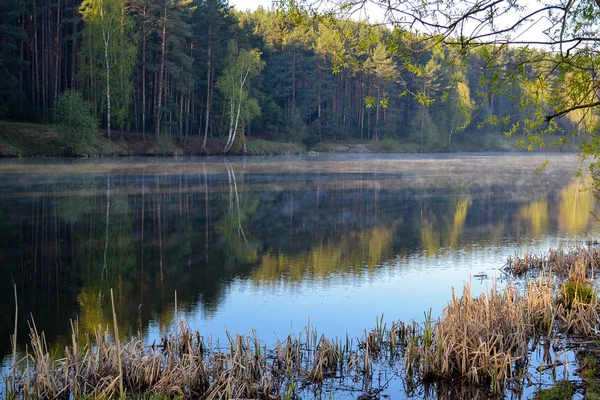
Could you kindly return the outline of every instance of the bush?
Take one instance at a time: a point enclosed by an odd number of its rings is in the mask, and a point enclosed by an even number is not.
[[[572,309],[575,303],[579,303],[588,305],[591,304],[596,294],[594,288],[590,283],[583,281],[570,280],[561,285],[561,291],[558,297],[558,302],[564,305],[567,310]]]
[[[89,102],[83,99],[80,93],[76,91],[66,91],[60,95],[57,101],[55,109],[55,114],[56,122],[60,127],[65,155],[83,155],[88,153],[88,147],[93,141],[98,129],[98,123],[95,117],[90,114],[91,106]]]
[[[387,152],[395,152],[399,150],[400,145],[398,141],[392,138],[384,138],[380,143],[380,147],[382,151]]]

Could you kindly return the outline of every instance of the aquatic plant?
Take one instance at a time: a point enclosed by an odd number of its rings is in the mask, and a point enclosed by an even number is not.
[[[596,295],[593,285],[591,283],[584,281],[570,280],[561,284],[559,291],[559,295],[557,299],[558,303],[563,305],[566,309],[571,310],[578,304],[591,305]]]
[[[546,389],[542,389],[536,392],[534,396],[534,400],[568,400],[573,398],[575,391],[572,385],[569,381],[562,380],[556,383],[553,387]]]
[[[595,246],[590,246],[576,245],[574,246],[562,246],[555,249],[551,249],[544,254],[538,254],[527,252],[520,256],[509,257],[503,268],[505,272],[514,277],[523,277],[529,274],[536,274],[543,270],[544,272],[549,273],[561,278],[567,278],[569,274],[576,270],[583,274],[580,278],[588,277],[592,275],[594,269],[600,265],[600,249]]]

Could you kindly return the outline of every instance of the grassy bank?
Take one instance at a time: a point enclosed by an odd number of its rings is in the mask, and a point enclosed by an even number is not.
[[[386,138],[379,141],[329,141],[318,143],[310,149],[319,152],[358,153],[409,153],[432,152],[523,152],[528,150],[518,142],[523,138],[515,136],[507,138],[501,133],[466,132],[455,135],[452,142],[439,145],[425,145],[422,151],[419,141],[401,140]],[[543,148],[537,147],[534,149],[553,152],[580,152],[579,143],[571,142],[564,144],[557,144],[559,137],[545,137],[546,144]]]
[[[144,135],[129,133],[121,137],[119,131],[113,131],[110,140],[103,134],[97,135],[89,146],[85,156],[160,155],[185,155],[222,154],[226,139],[218,138],[208,138],[206,150],[202,149],[202,137],[190,136],[185,144],[181,144],[174,138],[163,137],[157,144],[152,134]],[[413,141],[400,141],[388,138],[378,141],[329,141],[318,143],[309,148],[300,143],[275,142],[249,138],[247,142],[247,155],[300,154],[308,151],[346,153],[418,153],[422,151],[420,144]],[[53,156],[62,156],[64,152],[59,127],[51,125],[6,122],[0,121],[0,156],[8,157]],[[498,133],[490,134],[476,132],[456,134],[451,145],[435,146],[426,146],[424,152],[468,152],[491,151],[526,151],[518,142],[519,138],[507,138]],[[569,143],[564,145],[543,147],[543,151],[579,151],[578,143]],[[238,139],[229,154],[242,154],[242,144]],[[548,145],[558,138],[547,138]]]
[[[113,131],[110,139],[103,133],[96,136],[93,142],[89,143],[87,153],[82,155],[95,157],[100,156],[157,155],[186,155],[221,154],[225,144],[225,139],[208,139],[206,151],[202,151],[202,139],[196,136],[190,137],[184,146],[174,139],[162,138],[157,144],[152,134],[143,135],[128,133],[121,138],[119,131]],[[48,125],[6,122],[0,121],[0,156],[8,157],[59,156],[64,155],[64,150],[61,140],[60,127],[53,125]],[[303,144],[273,142],[255,139],[248,139],[247,144],[247,155],[294,154],[306,152],[306,148]],[[242,145],[238,139],[229,154],[242,154]]]
[[[449,398],[443,393],[461,393],[467,397],[476,392],[480,398],[500,398],[510,392],[521,393],[527,388],[539,388],[535,398],[555,398],[556,393],[566,393],[567,399],[576,392],[592,398],[598,394],[598,358],[599,300],[592,280],[600,262],[600,251],[594,248],[574,247],[509,260],[504,268],[507,275],[530,276],[509,282],[501,289],[494,286],[486,293],[473,297],[469,283],[465,285],[461,295],[454,295],[439,319],[426,314],[424,321],[398,322],[388,325],[380,319],[355,342],[352,338],[326,338],[309,324],[298,336],[290,336],[269,347],[254,334],[230,336],[224,347],[190,329],[183,321],[157,343],[147,344],[140,335],[124,342],[118,341],[118,326],[105,330],[98,329],[92,336],[82,334],[76,323],[72,323],[72,343],[59,358],[50,354],[43,335],[32,323],[30,351],[20,355],[15,347],[11,372],[5,379],[8,398],[110,398],[121,396],[148,398],[232,398],[291,399],[320,396],[326,388],[329,393],[340,391],[361,392],[364,398],[377,398],[395,376],[407,395],[428,398]],[[572,362],[578,363],[578,376],[573,382],[563,381]],[[576,354],[575,360],[568,360],[569,351]]]

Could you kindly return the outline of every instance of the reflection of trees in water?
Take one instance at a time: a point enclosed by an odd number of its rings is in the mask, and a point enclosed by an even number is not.
[[[251,279],[257,284],[268,282],[299,282],[305,279],[323,279],[333,274],[356,276],[368,271],[372,271],[383,262],[392,258],[392,228],[380,226],[356,232],[350,232],[338,237],[333,237],[315,245],[307,251],[289,255],[282,252],[268,251],[261,256],[259,267],[252,272]]]
[[[538,237],[546,233],[549,221],[548,214],[548,201],[545,199],[533,201],[522,207],[520,213],[520,218],[528,222],[531,228],[531,232],[534,236]]]
[[[223,163],[219,172],[207,174],[204,168],[193,174],[149,175],[110,175],[110,196],[107,176],[67,178],[35,187],[37,193],[0,201],[2,245],[0,259],[5,278],[0,284],[5,293],[11,293],[12,276],[18,284],[22,314],[20,332],[26,332],[26,315],[34,311],[38,326],[46,331],[51,340],[69,331],[68,317],[79,316],[81,327],[90,330],[97,324],[111,324],[109,288],[115,289],[118,322],[123,334],[145,326],[151,319],[167,325],[173,316],[173,296],[177,289],[179,309],[188,310],[199,307],[204,315],[215,313],[232,279],[249,278],[259,284],[273,281],[290,283],[308,279],[324,279],[331,275],[352,276],[371,273],[398,255],[405,256],[418,252],[462,248],[484,236],[491,242],[500,243],[522,220],[532,227],[529,231],[517,231],[516,235],[541,234],[559,227],[570,232],[580,232],[589,225],[589,193],[578,191],[586,181],[555,190],[542,200],[520,188],[500,187],[479,187],[475,189],[458,180],[445,188],[393,186],[391,176],[375,178],[358,174],[274,175],[247,174],[242,166]],[[0,336],[8,337],[12,328],[13,300],[8,296],[0,304],[4,321]]]
[[[260,244],[252,234],[253,231],[249,225],[249,219],[256,214],[259,204],[259,199],[257,195],[249,191],[244,190],[244,178],[243,173],[239,178],[240,187],[243,191],[238,191],[238,179],[230,163],[225,161],[227,171],[229,191],[220,193],[220,200],[217,206],[221,208],[220,217],[215,224],[215,233],[224,258],[224,269],[234,270],[241,265],[251,265],[256,263]],[[246,231],[250,232],[247,237]]]
[[[595,206],[595,201],[592,189],[593,185],[593,180],[591,176],[587,176],[574,179],[565,187],[560,191],[559,218],[559,229],[571,235],[582,234],[586,232],[593,218],[591,214]]]
[[[434,255],[441,250],[455,249],[459,244],[459,236],[465,225],[468,209],[472,204],[472,200],[468,193],[463,195],[453,196],[442,204],[438,204],[437,207],[430,208],[425,205],[420,209],[421,223],[420,231],[421,235],[421,248],[429,255]]]
[[[549,229],[554,229],[566,235],[573,236],[585,234],[595,222],[593,212],[597,206],[592,189],[593,183],[591,176],[572,178],[569,183],[553,195],[549,194],[521,206],[519,216],[521,221],[525,222],[524,227],[518,227],[526,232],[522,235],[527,237],[532,236],[540,237],[547,233]],[[556,226],[551,226],[551,212],[556,215]]]

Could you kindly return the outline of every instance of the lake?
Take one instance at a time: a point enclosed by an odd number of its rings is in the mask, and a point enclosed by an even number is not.
[[[574,154],[481,154],[425,155],[335,155],[235,158],[126,158],[79,160],[30,159],[0,161],[0,254],[2,281],[0,348],[3,357],[9,354],[14,322],[13,283],[18,293],[20,343],[25,343],[30,315],[53,347],[60,349],[70,342],[71,319],[78,319],[81,330],[92,331],[97,324],[112,325],[110,289],[114,289],[119,331],[125,336],[140,330],[151,342],[183,318],[203,335],[225,341],[226,332],[249,333],[253,328],[267,345],[301,331],[309,323],[328,336],[357,337],[383,316],[386,321],[423,319],[425,311],[439,317],[452,292],[471,280],[474,293],[487,290],[495,279],[504,279],[501,269],[509,256],[529,251],[539,252],[564,244],[598,238],[599,225],[591,212],[597,209],[590,176],[574,176],[580,163]]]

